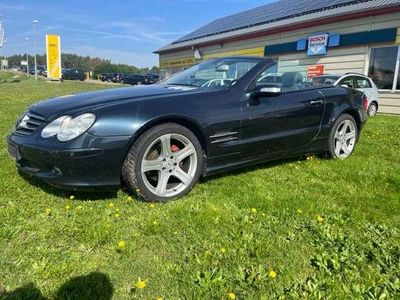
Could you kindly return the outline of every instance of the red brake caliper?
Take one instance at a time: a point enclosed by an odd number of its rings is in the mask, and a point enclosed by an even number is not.
[[[179,151],[180,150],[179,147],[173,144],[172,146],[171,144],[171,151],[174,153]]]

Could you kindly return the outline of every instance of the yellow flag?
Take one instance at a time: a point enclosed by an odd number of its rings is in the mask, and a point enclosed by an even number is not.
[[[56,35],[46,35],[46,39],[47,61],[47,77],[51,79],[60,79],[61,77],[61,53],[60,40],[60,36]]]

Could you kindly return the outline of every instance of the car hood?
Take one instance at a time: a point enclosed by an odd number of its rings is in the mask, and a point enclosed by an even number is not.
[[[114,102],[132,99],[133,100],[147,100],[158,96],[188,93],[193,93],[199,90],[198,88],[183,86],[152,85],[150,86],[141,86],[125,88],[119,88],[103,90],[72,95],[68,95],[50,99],[36,103],[28,109],[47,118],[52,116],[86,108],[93,108]]]

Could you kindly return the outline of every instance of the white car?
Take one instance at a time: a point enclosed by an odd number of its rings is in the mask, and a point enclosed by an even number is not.
[[[314,84],[327,84],[338,85],[356,89],[363,92],[366,96],[368,100],[368,116],[375,116],[378,110],[379,104],[379,92],[377,87],[371,78],[361,74],[355,73],[347,73],[343,75],[335,74],[329,74],[318,76],[311,79]]]

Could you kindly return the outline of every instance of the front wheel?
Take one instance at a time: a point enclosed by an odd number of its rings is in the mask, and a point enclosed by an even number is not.
[[[188,193],[196,184],[201,174],[203,165],[203,152],[200,143],[194,134],[187,128],[174,123],[166,123],[153,127],[140,136],[131,148],[125,160],[122,171],[122,176],[129,190],[150,201],[165,202],[182,197]]]
[[[342,114],[335,122],[331,130],[328,142],[328,155],[332,158],[340,159],[344,159],[350,156],[354,150],[357,141],[358,135],[358,130],[357,125],[355,119],[351,115],[347,114]]]

